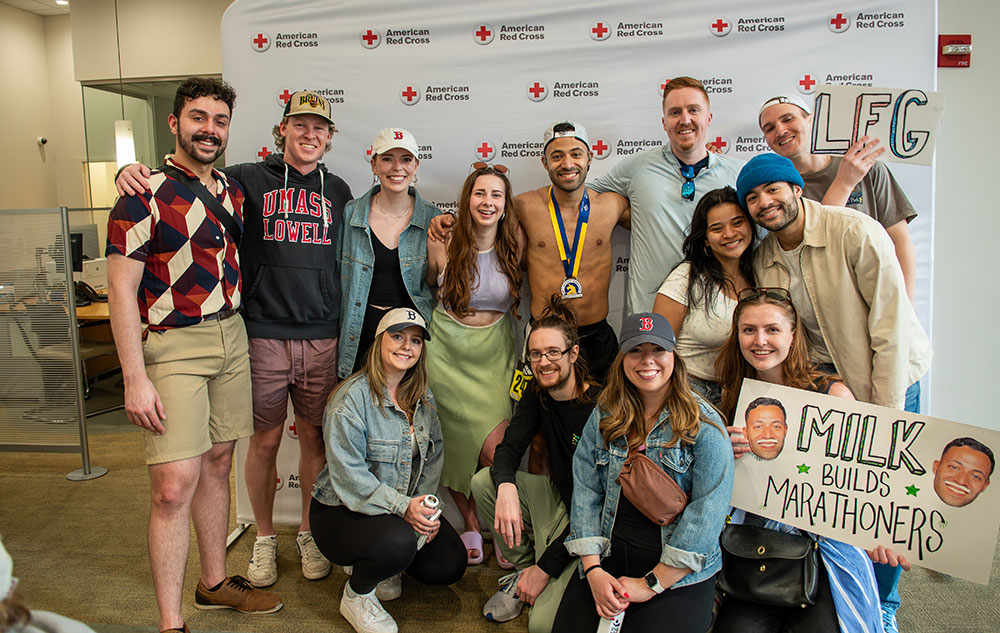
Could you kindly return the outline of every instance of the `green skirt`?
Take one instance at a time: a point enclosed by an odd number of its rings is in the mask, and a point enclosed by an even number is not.
[[[514,363],[514,340],[510,319],[507,314],[489,326],[467,326],[459,323],[439,306],[434,310],[429,329],[431,337],[427,344],[429,386],[435,398],[444,440],[444,462],[441,484],[467,495],[471,492],[471,479],[478,468],[479,456],[486,436],[502,421],[510,419],[513,403],[509,395]]]

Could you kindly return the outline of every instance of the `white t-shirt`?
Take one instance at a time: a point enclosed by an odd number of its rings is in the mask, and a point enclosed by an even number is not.
[[[676,351],[684,359],[689,373],[702,380],[717,381],[714,366],[720,348],[728,338],[737,301],[728,297],[720,290],[715,293],[712,305],[706,307],[700,293],[695,293],[696,305],[688,305],[688,290],[690,271],[690,262],[682,262],[670,273],[659,289],[659,293],[678,302],[688,308],[680,329],[676,336],[677,340]]]
[[[805,243],[803,240],[794,250],[786,251],[779,246],[778,250],[788,270],[790,278],[789,292],[802,324],[806,331],[811,350],[811,357],[816,361],[826,363],[833,362],[822,336],[815,310],[809,297],[803,280],[800,262],[800,255]]]

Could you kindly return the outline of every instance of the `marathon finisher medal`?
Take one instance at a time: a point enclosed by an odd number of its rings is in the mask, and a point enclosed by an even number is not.
[[[551,186],[549,186],[549,206],[550,218],[563,267],[566,275],[560,287],[561,296],[565,299],[577,299],[583,296],[582,285],[577,277],[581,260],[589,217],[590,207],[589,196],[585,190],[580,205],[572,248],[570,248],[562,216]]]

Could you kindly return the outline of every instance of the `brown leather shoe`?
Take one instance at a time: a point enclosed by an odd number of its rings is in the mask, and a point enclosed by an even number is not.
[[[234,575],[227,578],[217,590],[211,591],[199,580],[195,596],[195,607],[202,610],[215,609],[233,609],[242,613],[255,614],[263,614],[276,612],[282,608],[283,602],[276,594],[254,588],[247,579],[238,575]]]

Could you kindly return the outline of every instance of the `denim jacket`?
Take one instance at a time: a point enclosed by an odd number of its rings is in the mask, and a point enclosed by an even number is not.
[[[689,496],[689,503],[678,519],[661,529],[662,547],[660,562],[675,567],[687,567],[693,572],[679,580],[673,587],[695,584],[709,578],[721,569],[721,554],[719,536],[724,526],[732,494],[734,464],[731,444],[724,430],[724,423],[714,409],[699,398],[702,417],[717,423],[718,429],[703,420],[695,444],[678,443],[671,447],[665,446],[673,436],[669,411],[664,411],[646,439],[646,455],[664,469]],[[608,554],[621,488],[618,479],[628,453],[626,439],[620,438],[607,448],[599,431],[599,421],[607,413],[596,408],[587,422],[574,455],[572,468],[574,481],[571,515],[571,531],[565,542],[567,550],[575,556]]]
[[[364,320],[374,268],[374,254],[369,223],[371,197],[381,189],[378,183],[364,195],[346,204],[338,238],[339,243],[341,287],[339,355],[338,370],[342,379],[351,373],[358,350],[358,341]],[[427,231],[431,218],[443,212],[438,207],[422,199],[412,186],[408,192],[415,197],[413,213],[409,224],[400,236],[398,249],[403,282],[415,306],[426,321],[430,323],[434,302],[433,292],[426,282]]]
[[[360,374],[336,392],[326,406],[323,424],[326,464],[317,477],[312,493],[314,498],[328,506],[345,506],[352,511],[368,515],[389,514],[403,516],[411,499],[408,490],[412,468],[419,469],[413,496],[434,493],[438,487],[443,465],[443,441],[436,408],[430,390],[416,406],[413,421],[420,459],[414,463],[408,421],[404,413],[392,403],[386,390],[384,394],[385,411],[371,397],[367,376]]]

